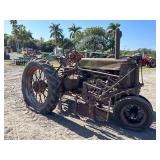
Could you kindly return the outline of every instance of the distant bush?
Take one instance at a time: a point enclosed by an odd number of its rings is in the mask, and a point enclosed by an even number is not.
[[[139,49],[131,51],[127,50],[121,50],[121,56],[132,56],[137,53],[140,53],[151,57],[155,59],[156,59],[156,51],[151,49],[143,48],[139,48]]]

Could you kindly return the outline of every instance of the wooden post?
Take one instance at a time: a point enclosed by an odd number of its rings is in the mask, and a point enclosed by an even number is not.
[[[122,33],[119,28],[115,30],[115,48],[114,46],[115,52],[115,59],[119,59],[120,55],[120,39],[122,35]]]

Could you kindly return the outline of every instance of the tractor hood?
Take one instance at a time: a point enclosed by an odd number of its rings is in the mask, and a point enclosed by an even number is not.
[[[119,70],[121,65],[121,64],[125,64],[129,62],[128,61],[127,59],[122,59],[106,58],[82,58],[80,62],[79,63],[79,67],[88,69],[103,70]]]

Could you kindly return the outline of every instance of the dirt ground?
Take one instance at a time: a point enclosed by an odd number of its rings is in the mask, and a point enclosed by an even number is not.
[[[4,113],[4,139],[7,140],[24,140],[22,139],[29,140],[27,139],[34,140],[44,140],[57,139],[61,140],[66,139],[90,139],[97,140],[95,139],[111,140],[140,139],[156,139],[156,117],[153,123],[150,128],[142,132],[136,132],[124,129],[119,126],[112,120],[111,120],[104,124],[99,124],[92,122],[81,120],[70,115],[71,114],[67,114],[61,115],[56,109],[51,115],[47,116],[40,115],[35,113],[28,109],[27,109],[22,97],[21,88],[21,77],[24,67],[22,66],[18,66],[10,65],[5,63],[4,70],[4,74],[5,84],[4,88],[5,90],[4,96],[5,100]],[[155,70],[144,73],[144,79],[145,85],[142,89],[141,94],[150,100],[153,106],[154,112],[154,118],[156,111],[156,77]]]

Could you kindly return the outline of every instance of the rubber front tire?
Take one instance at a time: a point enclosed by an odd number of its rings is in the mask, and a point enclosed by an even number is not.
[[[24,100],[26,103],[28,108],[38,113],[45,114],[51,113],[53,109],[54,110],[58,102],[59,98],[60,79],[59,79],[57,71],[52,67],[50,66],[49,65],[34,61],[32,61],[28,63],[25,68],[22,77],[22,92]],[[48,93],[47,97],[44,103],[42,103],[42,104],[37,101],[33,93],[31,85],[31,80],[33,72],[37,69],[41,69],[43,71],[44,75],[46,78],[47,79]]]
[[[127,128],[132,130],[141,131],[147,128],[149,128],[152,123],[153,119],[153,110],[151,104],[143,98],[138,96],[129,96],[119,100],[116,104],[115,108],[114,109],[114,116],[116,120],[122,127]],[[142,112],[143,110],[143,118],[138,121],[140,122],[137,122],[133,120],[129,120],[127,116],[125,116],[125,108],[126,110],[128,106],[138,106],[138,107]]]

